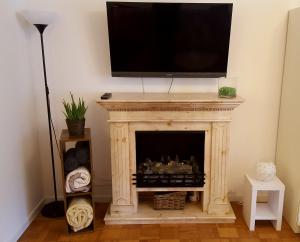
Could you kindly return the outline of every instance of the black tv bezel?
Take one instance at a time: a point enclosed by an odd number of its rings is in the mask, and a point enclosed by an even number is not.
[[[140,77],[147,78],[156,77],[181,78],[197,78],[195,77],[202,78],[214,78],[225,77],[227,76],[227,72],[131,72],[115,71],[111,71],[112,77]]]
[[[111,77],[140,77],[145,78],[158,77],[167,78],[165,77],[174,78],[214,78],[227,77],[228,63],[230,45],[231,35],[232,17],[233,7],[233,3],[206,3],[184,2],[132,2],[106,1],[107,19],[107,24],[109,20],[109,10],[108,12],[109,5],[116,4],[121,4],[148,3],[152,4],[156,3],[165,4],[175,4],[179,3],[186,4],[202,4],[219,5],[223,5],[225,4],[231,6],[231,13],[229,27],[229,41],[228,48],[227,61],[226,72],[157,72],[153,71],[153,72],[119,71],[113,71],[111,63],[111,38],[109,25],[107,25],[108,29],[109,45],[110,65],[111,69]]]

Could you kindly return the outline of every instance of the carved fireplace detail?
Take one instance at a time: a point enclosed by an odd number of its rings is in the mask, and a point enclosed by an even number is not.
[[[111,144],[112,188],[112,202],[105,218],[106,224],[155,223],[178,223],[183,222],[187,223],[212,222],[233,222],[235,217],[227,197],[227,172],[229,133],[229,126],[231,119],[231,111],[244,101],[239,97],[232,99],[219,99],[215,93],[161,94],[114,93],[110,100],[98,100],[100,105],[109,111],[109,116]],[[163,166],[155,169],[156,174],[169,168],[161,165],[177,166],[182,165],[177,171],[183,170],[187,173],[193,168],[189,167],[193,162],[194,156],[198,156],[197,160],[202,159],[199,171],[205,174],[205,184],[197,186],[154,186],[137,186],[135,178],[138,172],[137,161],[136,140],[136,135],[142,132],[180,132],[195,133],[199,132],[204,134],[203,148],[204,154],[194,155],[195,151],[191,151],[192,158],[187,158],[186,152],[182,155],[182,161],[179,154],[162,154],[161,161],[155,163],[156,167]],[[139,192],[157,192],[160,191],[196,191],[202,194],[199,202],[188,204],[183,211],[154,211],[148,203],[139,202]],[[153,163],[151,159],[158,160],[157,155],[145,162]],[[146,163],[144,165],[148,169]]]

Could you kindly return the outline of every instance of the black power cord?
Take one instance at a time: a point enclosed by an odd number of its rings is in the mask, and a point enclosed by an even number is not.
[[[60,150],[58,143],[57,137],[55,129],[52,118],[51,116],[50,120],[54,136],[56,145],[59,155],[61,162],[63,162],[63,161]]]

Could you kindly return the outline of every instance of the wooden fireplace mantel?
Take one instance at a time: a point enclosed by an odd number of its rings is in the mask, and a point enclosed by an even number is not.
[[[170,93],[172,94],[164,93],[113,93],[112,98],[105,100],[99,100],[98,103],[102,106],[109,111],[230,111],[240,105],[243,101],[242,97],[238,97],[231,99],[218,98],[217,93]]]
[[[170,94],[164,93],[113,93],[111,99],[96,101],[109,112],[111,151],[112,181],[112,203],[105,217],[106,224],[163,223],[177,223],[234,222],[235,216],[228,200],[227,193],[227,168],[229,149],[229,126],[231,119],[231,111],[244,101],[241,97],[230,99],[219,99],[217,93],[174,93]],[[136,187],[131,180],[136,171],[136,152],[135,135],[137,131],[196,131],[205,131],[204,160],[205,185],[201,187],[180,188],[176,187],[153,188],[149,189]],[[201,193],[201,202],[188,204],[183,211],[157,211],[152,209],[151,205],[139,201],[139,193],[149,191],[197,191]]]

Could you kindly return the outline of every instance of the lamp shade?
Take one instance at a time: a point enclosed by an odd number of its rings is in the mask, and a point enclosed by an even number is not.
[[[23,10],[22,12],[21,10],[21,15],[30,23],[34,25],[35,24],[39,24],[48,25],[54,22],[58,15],[57,13],[48,11],[30,10]]]

